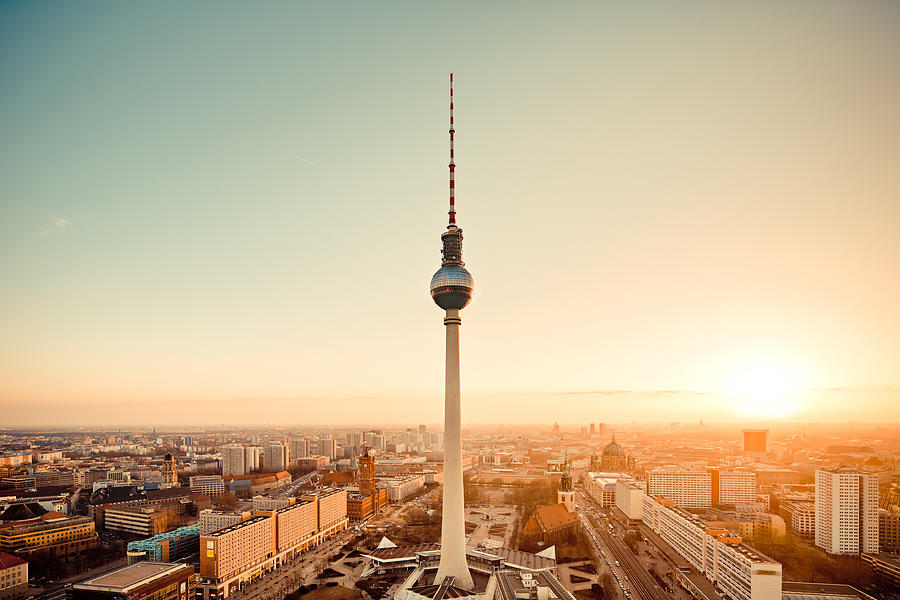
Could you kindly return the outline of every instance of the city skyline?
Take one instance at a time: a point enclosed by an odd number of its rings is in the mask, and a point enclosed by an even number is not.
[[[478,263],[479,300],[467,313],[463,422],[472,423],[683,421],[898,421],[900,345],[900,176],[894,166],[900,157],[898,6],[872,3],[862,10],[836,3],[802,3],[780,8],[697,3],[668,13],[632,7],[572,5],[562,9],[529,4],[511,14],[499,7],[456,6],[451,33],[449,8],[397,5],[343,9],[274,4],[268,10],[138,7],[80,10],[58,3],[51,12],[25,3],[0,7],[0,76],[11,85],[0,98],[0,204],[0,278],[0,425],[331,423],[336,405],[362,423],[439,422],[442,363],[433,310],[423,298],[437,249],[427,226],[445,213],[445,73],[454,69],[465,127],[457,142],[468,235],[467,254]],[[243,24],[240,40],[227,34]]]

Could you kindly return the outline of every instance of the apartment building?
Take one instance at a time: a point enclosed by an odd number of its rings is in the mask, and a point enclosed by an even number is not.
[[[201,536],[236,524],[253,516],[251,512],[226,512],[207,509],[199,512],[199,518],[198,529]]]
[[[220,530],[209,533],[200,537],[200,566],[199,573],[201,577],[223,581],[227,581],[238,576],[244,571],[249,570],[276,554],[275,529],[275,520],[268,515],[259,515]]]
[[[883,509],[879,509],[878,513],[879,519],[879,547],[881,551],[890,552],[895,552],[900,551],[900,512],[890,511]]]
[[[722,596],[730,600],[782,600],[782,568],[781,564],[743,544],[740,535],[726,529],[710,527],[698,517],[676,506],[670,500],[654,498],[648,495],[643,500],[643,521],[688,562],[714,584]]]
[[[646,486],[646,482],[636,480],[630,477],[624,477],[620,476],[616,481],[615,486],[615,506],[630,520],[641,520],[643,513],[643,499],[645,495]]]
[[[304,438],[305,439],[297,439],[289,441],[290,456],[292,461],[297,459],[310,457],[310,444],[309,440]]]
[[[757,495],[756,473],[746,469],[730,469],[710,468],[709,470],[711,477],[710,483],[711,499],[712,505],[732,505],[755,503]]]
[[[815,535],[816,506],[814,501],[801,500],[783,500],[780,505],[779,509],[784,519],[791,531],[800,536],[812,539]]]
[[[662,468],[649,471],[648,476],[648,496],[671,499],[678,507],[691,508],[709,508],[712,503],[712,474],[707,471],[691,471],[673,468]]]
[[[244,464],[245,474],[248,474],[259,469],[261,460],[263,455],[263,449],[258,446],[246,446],[244,449]]]
[[[325,489],[311,493],[300,500],[289,499],[287,505],[273,510],[261,510],[252,516],[227,527],[200,535],[201,558],[198,600],[216,600],[225,598],[304,551],[347,527],[349,523],[347,515],[347,494],[345,490]]]
[[[861,553],[879,553],[879,527],[878,508],[879,492],[877,475],[862,472],[852,467],[838,467],[833,469],[816,470],[815,504],[816,508],[815,525],[815,544],[830,554],[843,555],[857,555]]]
[[[252,511],[265,511],[276,510],[289,505],[293,502],[293,498],[273,498],[259,495],[252,498]]]
[[[277,546],[279,550],[289,551],[292,555],[305,550],[316,542],[316,537],[319,530],[319,512],[318,499],[297,502],[274,511],[277,528]]]
[[[223,468],[222,472],[223,476],[244,475],[250,471],[245,465],[245,450],[243,446],[233,444],[222,447]]]
[[[347,491],[343,489],[329,488],[304,494],[300,500],[307,501],[318,500],[318,508],[319,540],[329,536],[348,527],[349,523],[349,517],[347,511]]]
[[[277,471],[286,469],[289,464],[288,448],[282,442],[271,442],[265,449],[264,463],[266,468]]]

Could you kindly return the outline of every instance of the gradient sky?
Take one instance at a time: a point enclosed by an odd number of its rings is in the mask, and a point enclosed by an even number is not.
[[[463,421],[486,422],[785,419],[899,421],[900,393],[900,2],[683,3],[517,2],[426,3],[0,2],[0,426],[30,424],[439,422],[442,409],[443,325],[427,293],[446,217],[447,71],[457,72],[458,219],[466,234],[465,259],[477,282],[475,299],[462,315]]]

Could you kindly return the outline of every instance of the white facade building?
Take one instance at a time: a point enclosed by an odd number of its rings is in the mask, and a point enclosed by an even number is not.
[[[842,554],[857,555],[861,553],[879,553],[879,531],[878,510],[879,492],[877,475],[862,472],[852,467],[839,467],[834,469],[817,470],[815,476],[816,481],[815,496],[816,513],[815,518],[815,544],[830,554]]]
[[[616,500],[616,481],[621,475],[617,473],[589,472],[584,476],[584,487],[593,500],[602,506],[611,506],[615,504]]]
[[[652,469],[648,475],[648,496],[671,499],[677,506],[687,508],[710,508],[712,500],[711,486],[712,474],[706,471],[691,471],[668,468],[664,469]]]
[[[190,477],[190,491],[203,494],[211,497],[223,495],[225,492],[225,486],[222,476],[216,475],[201,475]]]
[[[645,495],[646,482],[636,480],[630,477],[621,477],[616,481],[615,494],[615,505],[629,520],[641,520],[643,513],[643,499]]]
[[[260,461],[262,454],[262,448],[258,446],[248,446],[244,448],[244,464],[245,474],[248,474],[259,469],[260,465]]]
[[[387,481],[389,500],[394,501],[401,501],[410,496],[423,489],[425,485],[425,477],[422,475],[409,475],[402,477],[398,477]]]
[[[782,600],[782,565],[768,557],[759,553],[742,543],[742,538],[734,532],[723,529],[710,528],[699,517],[672,505],[671,501],[645,496],[643,503],[643,519],[658,535],[695,568],[716,585],[721,595],[730,600]]]
[[[815,536],[815,526],[816,506],[814,502],[799,500],[783,500],[780,505],[783,512],[788,518],[790,522],[790,527],[792,531],[801,536],[810,538]]]
[[[729,471],[721,471],[718,475],[718,504],[729,505],[747,504],[756,502],[757,492],[756,481],[757,483],[756,473],[748,470],[733,470]]]

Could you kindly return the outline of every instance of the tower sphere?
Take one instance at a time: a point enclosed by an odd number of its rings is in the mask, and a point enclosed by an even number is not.
[[[439,307],[445,310],[452,309],[461,309],[468,305],[474,292],[474,281],[471,275],[463,266],[455,265],[443,265],[434,275],[431,281],[430,290],[432,298]]]

